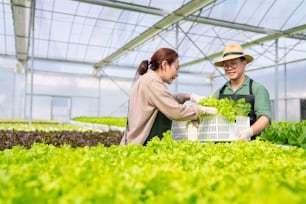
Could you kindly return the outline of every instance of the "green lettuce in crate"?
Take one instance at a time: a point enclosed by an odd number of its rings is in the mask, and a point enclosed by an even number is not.
[[[201,100],[198,104],[204,106],[214,107],[218,109],[218,114],[221,115],[226,118],[232,123],[236,122],[235,121],[236,116],[247,116],[251,110],[251,105],[250,103],[246,103],[244,98],[238,99],[240,100],[235,101],[229,98],[217,99],[213,96],[207,98],[205,98]],[[206,118],[206,115],[201,116]]]

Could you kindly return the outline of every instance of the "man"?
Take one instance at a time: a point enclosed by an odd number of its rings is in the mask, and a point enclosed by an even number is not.
[[[236,101],[241,98],[245,98],[247,103],[251,103],[252,107],[251,111],[249,115],[251,124],[250,128],[244,130],[239,133],[238,137],[244,140],[255,139],[256,136],[260,134],[262,130],[266,128],[271,122],[271,106],[269,97],[269,93],[265,87],[259,83],[249,78],[245,73],[245,69],[248,63],[253,62],[253,57],[247,54],[243,54],[243,49],[240,45],[234,44],[230,44],[224,48],[223,55],[222,59],[214,63],[216,67],[223,67],[226,75],[230,79],[225,84],[214,93],[215,97],[219,99],[226,98],[231,98]]]

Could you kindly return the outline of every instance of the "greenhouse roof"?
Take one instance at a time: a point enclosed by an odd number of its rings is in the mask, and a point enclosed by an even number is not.
[[[222,76],[223,74],[213,66],[213,62],[222,55],[223,47],[229,43],[239,43],[244,47],[247,53],[253,55],[255,60],[250,69],[256,70],[282,63],[305,61],[306,57],[306,2],[302,0],[261,0],[257,1],[251,0],[135,0],[120,1],[101,0],[1,0],[0,5],[0,56],[11,57],[18,60],[23,68],[29,67],[29,59],[57,62],[79,63],[91,67],[94,71],[95,75],[99,75],[101,70],[107,68],[135,70],[141,61],[149,58],[155,50],[161,47],[171,47],[179,51],[182,72],[201,74],[208,76]]]

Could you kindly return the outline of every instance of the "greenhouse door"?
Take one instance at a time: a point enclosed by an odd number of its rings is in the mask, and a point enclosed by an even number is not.
[[[70,120],[71,106],[71,99],[68,97],[52,97],[51,112],[51,119],[56,121],[63,122],[67,122]]]

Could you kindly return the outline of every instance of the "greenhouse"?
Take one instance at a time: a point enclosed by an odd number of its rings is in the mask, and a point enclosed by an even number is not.
[[[254,61],[247,67],[247,74],[267,87],[269,92],[273,109],[273,121],[299,121],[305,119],[305,105],[306,91],[304,83],[306,47],[305,38],[305,2],[297,0],[288,2],[284,0],[242,1],[221,0],[215,1],[195,1],[178,0],[160,1],[156,0],[146,1],[112,1],[82,0],[78,1],[64,0],[39,0],[35,1],[25,0],[1,0],[0,5],[0,60],[1,83],[0,94],[0,108],[1,118],[16,119],[48,119],[65,121],[78,116],[103,116],[126,117],[129,93],[136,69],[142,60],[150,58],[154,51],[161,47],[171,47],[179,53],[180,66],[179,77],[170,87],[173,92],[195,93],[208,96],[227,80],[222,69],[216,68],[212,63],[221,57],[224,46],[230,43],[240,43],[246,51],[254,57]]]
[[[238,203],[264,204],[269,203],[286,203],[299,204],[306,203],[306,112],[306,1],[302,0],[95,0],[0,0],[0,203],[10,204],[19,203],[163,203],[167,204]],[[213,96],[228,81],[231,74],[229,70],[239,70],[231,58],[225,58],[229,55],[243,55],[239,66],[245,62],[245,75],[254,80],[253,89],[257,82],[267,89],[266,103],[256,103],[263,106],[268,105],[271,116],[260,124],[253,121],[254,101],[222,99]],[[168,94],[167,108],[162,110],[156,105],[150,118],[145,118],[153,101],[164,100],[164,95],[153,95],[144,100],[136,97],[138,82],[150,75],[149,71],[157,73],[152,62],[153,54],[161,48],[169,48],[178,54],[178,61],[166,63],[168,72],[175,64],[177,74],[173,71],[171,78],[159,75],[165,89],[176,95]],[[138,66],[143,62],[147,63],[147,73],[137,79]],[[224,52],[230,44],[240,45],[243,50]],[[172,109],[173,98],[180,102],[180,93],[184,93],[184,102]],[[147,82],[149,88],[160,88],[151,82]],[[248,61],[247,55],[253,56],[253,60]],[[221,60],[221,67],[215,64]],[[199,96],[202,100],[192,100]],[[263,119],[261,114],[256,121]],[[137,121],[141,126],[135,127]]]

